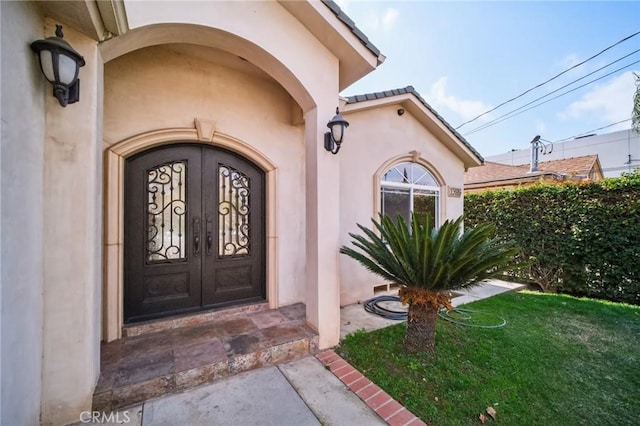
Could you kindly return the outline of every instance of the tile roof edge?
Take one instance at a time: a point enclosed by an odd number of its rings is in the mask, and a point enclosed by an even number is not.
[[[366,48],[378,58],[381,64],[384,60],[384,55],[382,55],[380,51],[356,25],[352,19],[343,11],[335,1],[331,0],[320,0],[336,17],[339,20],[343,23],[350,29],[351,33],[355,35]]]
[[[595,162],[600,160],[599,159],[598,154],[589,154],[587,155],[570,157],[564,158],[560,158],[549,160],[543,161],[539,161],[539,165],[552,162],[566,161],[576,159],[580,159],[593,157],[592,163],[592,167]],[[516,165],[513,165],[513,167],[531,166],[529,162],[520,164]],[[489,161],[491,163],[495,163],[497,162]],[[505,164],[503,163],[497,163],[500,164]]]
[[[522,180],[530,178],[538,178],[549,175],[554,176],[562,176],[555,172],[540,172],[540,173],[520,175],[512,177],[477,181],[464,182],[464,185],[472,185],[489,183],[496,182],[501,182]]]

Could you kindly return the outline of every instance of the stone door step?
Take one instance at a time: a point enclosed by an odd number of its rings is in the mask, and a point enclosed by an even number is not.
[[[257,310],[241,315],[223,315],[211,321],[126,338],[102,345],[101,376],[93,396],[93,410],[108,411],[128,406],[166,394],[184,391],[232,375],[264,366],[291,361],[318,352],[318,334],[306,325],[305,305],[297,304],[274,310]]]

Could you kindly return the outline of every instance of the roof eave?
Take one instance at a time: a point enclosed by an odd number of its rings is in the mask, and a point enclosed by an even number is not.
[[[341,91],[374,70],[385,60],[385,56],[381,54],[378,50],[354,24],[350,26],[348,22],[353,23],[340,9],[334,2],[328,1],[319,2],[315,1],[304,1],[278,0],[282,6],[301,22],[322,44],[338,58],[340,64],[339,73],[339,90]]]
[[[562,177],[563,175],[557,173],[551,172],[534,172],[525,176],[521,176],[502,178],[468,182],[463,183],[466,186],[472,187],[481,186],[479,187],[488,186],[493,186],[504,185],[514,183],[532,182],[539,181],[541,177],[549,176],[556,177]]]
[[[412,92],[407,93],[352,103],[347,103],[340,112],[346,114],[384,107],[390,105],[401,105],[418,120],[418,121],[441,141],[463,162],[465,169],[482,165],[484,160],[481,156],[473,151],[454,134],[450,131],[440,118],[436,116],[433,112],[420,102]]]
[[[128,31],[128,25],[124,2],[124,0],[95,0],[73,1],[46,1],[40,0],[34,2],[43,14],[75,30],[96,41],[104,41],[114,36],[122,34]]]

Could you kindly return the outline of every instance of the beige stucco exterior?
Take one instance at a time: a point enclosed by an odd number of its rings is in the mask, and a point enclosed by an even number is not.
[[[44,424],[55,424],[61,413],[79,412],[91,405],[91,394],[100,373],[99,359],[100,323],[102,233],[100,227],[102,221],[101,180],[102,151],[100,147],[102,128],[102,60],[97,46],[94,41],[68,28],[65,36],[84,57],[87,62],[82,74],[82,97],[84,104],[77,103],[62,110],[54,97],[45,96],[45,113],[46,127],[44,143],[44,287],[43,358],[41,419]],[[46,20],[45,33],[52,33],[56,28],[51,20]]]
[[[340,185],[341,210],[340,215],[340,245],[350,245],[349,232],[359,232],[356,223],[371,227],[371,218],[376,217],[380,211],[380,179],[392,166],[402,162],[416,162],[426,167],[438,181],[440,185],[439,207],[440,221],[461,216],[463,209],[463,197],[448,197],[448,187],[463,188],[463,161],[433,135],[416,116],[425,113],[415,109],[415,114],[410,112],[407,103],[416,103],[411,98],[407,98],[369,109],[367,104],[348,105],[343,109],[346,119],[350,121],[349,138],[339,153],[341,166]],[[341,283],[340,292],[342,305],[352,304],[374,296],[374,287],[384,284],[383,280],[370,273],[354,260],[346,257],[340,257]],[[398,109],[406,110],[402,116],[397,114]]]
[[[298,106],[282,87],[266,75],[246,66],[233,68],[219,64],[230,59],[224,53],[210,48],[195,48],[185,45],[175,45],[170,48],[157,46],[138,50],[110,62],[105,68],[105,108],[104,147],[109,154],[108,163],[117,162],[111,155],[124,159],[152,147],[170,142],[186,142],[210,144],[237,152],[259,164],[267,176],[267,239],[270,245],[267,251],[269,269],[267,298],[272,308],[305,301],[305,253],[303,249],[305,238],[305,212],[304,128]],[[120,226],[113,224],[107,228],[105,248],[108,252],[107,267],[114,263],[113,278],[123,275],[118,268],[123,240]],[[105,303],[108,341],[118,338],[122,326],[118,307],[122,297],[115,296]],[[115,192],[107,195],[114,200],[122,200],[121,173],[106,174],[107,186]],[[116,221],[121,217],[121,203],[108,201],[106,215]],[[146,95],[132,98],[123,104],[120,99],[127,98],[132,88]],[[170,87],[165,84],[167,75],[179,76]],[[133,148],[123,148],[131,144],[132,138],[136,141]],[[122,284],[107,282],[108,286],[118,287]],[[197,127],[211,126],[198,132]],[[246,125],[249,116],[252,124]]]
[[[1,103],[2,123],[0,162],[1,207],[0,238],[1,246],[0,277],[0,351],[0,423],[33,425],[38,423],[42,391],[43,321],[43,288],[44,274],[43,223],[45,104],[43,92],[46,87],[31,52],[24,50],[27,42],[42,37],[44,21],[33,4],[18,2],[0,2],[1,27]]]
[[[301,302],[306,304],[307,322],[318,331],[320,349],[338,344],[341,306],[370,296],[375,282],[360,266],[339,256],[338,248],[348,242],[347,233],[377,213],[380,175],[397,161],[415,161],[428,167],[440,182],[442,219],[462,214],[462,198],[447,197],[448,187],[462,187],[463,169],[478,161],[411,95],[358,105],[343,105],[338,92],[374,69],[385,58],[370,51],[322,2],[113,2],[2,2],[2,71],[1,234],[2,406],[0,424],[53,425],[76,422],[80,412],[91,409],[91,397],[100,373],[100,342],[122,337],[123,277],[123,171],[126,158],[157,146],[176,143],[196,143],[230,149],[255,163],[266,173],[266,290],[270,308]],[[63,23],[65,39],[84,56],[80,102],[61,108],[39,70],[37,60],[28,47],[32,41],[52,35],[55,23]],[[342,150],[336,157],[322,147],[327,124],[339,104],[351,124]],[[405,107],[408,114],[397,116],[397,106]]]

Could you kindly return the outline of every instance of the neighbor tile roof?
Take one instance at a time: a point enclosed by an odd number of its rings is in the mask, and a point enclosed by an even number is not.
[[[589,155],[587,156],[583,156],[540,162],[538,165],[539,170],[544,172],[548,171],[572,175],[572,174],[579,175],[588,175],[598,158],[598,155]],[[529,165],[525,165],[528,172]]]
[[[532,176],[529,172],[530,168],[530,164],[514,165],[510,165],[492,162],[487,162],[482,166],[469,168],[465,174],[464,179],[464,184],[471,184],[527,178]],[[553,160],[538,163],[538,168],[541,173],[550,173],[568,175],[588,175],[597,160],[597,154],[563,159]]]
[[[464,178],[464,184],[491,182],[498,181],[516,179],[524,176],[528,170],[523,170],[521,166],[514,166],[491,162],[486,162],[483,166],[473,167],[469,168],[465,173]]]
[[[404,94],[413,94],[420,102],[427,109],[464,145],[481,161],[484,162],[484,159],[480,153],[461,135],[441,116],[437,113],[414,88],[413,86],[407,86],[407,87],[385,91],[352,96],[347,97],[347,103],[350,104],[391,97]]]
[[[321,0],[335,15],[338,19],[349,27],[351,31],[362,43],[365,47],[373,53],[376,57],[380,57],[380,51],[368,38],[360,29],[358,29],[353,20],[348,17],[334,1],[328,0]]]

